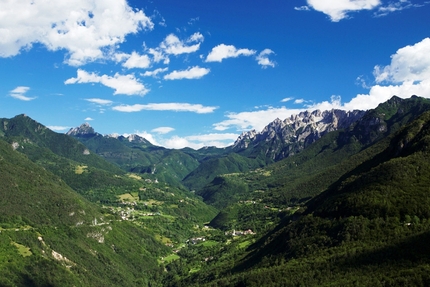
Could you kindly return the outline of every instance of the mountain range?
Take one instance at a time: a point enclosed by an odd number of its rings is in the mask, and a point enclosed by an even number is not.
[[[195,150],[190,149],[172,150],[153,145],[144,138],[134,135],[126,137],[98,134],[88,123],[72,129],[66,134],[57,134],[25,115],[0,120],[0,286],[143,286],[426,286],[430,281],[430,250],[427,245],[430,233],[429,173],[430,100],[415,96],[405,99],[394,97],[370,111],[343,111],[339,110],[306,112],[269,123],[261,132],[251,131],[242,134],[232,146],[223,149],[212,147]]]

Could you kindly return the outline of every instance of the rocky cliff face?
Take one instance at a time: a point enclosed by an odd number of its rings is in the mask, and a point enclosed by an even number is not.
[[[254,130],[242,133],[233,145],[233,149],[237,152],[253,153],[249,150],[251,150],[255,153],[263,151],[266,156],[269,155],[272,160],[278,160],[293,154],[301,150],[317,140],[327,133],[335,130],[347,128],[353,123],[362,118],[366,111],[355,110],[353,111],[334,110],[324,111],[316,110],[312,112],[308,111],[302,112],[296,115],[293,115],[283,120],[277,119],[270,123],[260,133]]]
[[[78,127],[72,128],[66,133],[66,134],[70,136],[77,137],[93,136],[97,134],[96,133],[93,128],[88,124],[90,123],[85,123]]]

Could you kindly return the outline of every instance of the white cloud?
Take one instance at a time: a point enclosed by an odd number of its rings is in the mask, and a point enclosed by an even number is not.
[[[36,99],[36,97],[29,97],[24,95],[31,89],[29,87],[23,86],[19,86],[14,89],[10,91],[9,95],[14,98],[19,100],[26,101],[30,101]]]
[[[70,128],[71,127],[63,126],[48,126],[46,127],[53,131],[60,131],[69,130]]]
[[[377,7],[381,4],[381,0],[307,0],[308,5],[317,11],[324,13],[330,17],[331,21],[336,22],[348,17],[348,13],[356,11],[365,10],[371,10]]]
[[[397,85],[387,85],[389,86],[376,85],[371,88],[368,94],[358,94],[348,102],[341,104],[340,101],[324,102],[310,106],[310,108],[317,109],[328,109],[335,108],[349,110],[359,109],[360,110],[366,110],[376,108],[379,104],[388,100],[395,95],[401,98],[408,98],[413,95],[422,96],[420,97],[430,98],[430,79],[418,83],[414,83],[411,81],[407,81]]]
[[[122,65],[124,67],[129,69],[136,68],[149,68],[151,64],[151,61],[148,55],[141,55],[137,54],[139,53],[133,52],[132,53],[128,58]]]
[[[147,53],[153,56],[153,60],[155,63],[159,63],[159,62],[163,61],[163,63],[167,65],[168,64],[170,63],[170,60],[168,56],[163,53],[160,48],[149,48],[147,51]]]
[[[163,73],[167,71],[169,69],[167,68],[159,68],[157,69],[156,69],[152,71],[145,71],[145,72],[141,74],[141,76],[148,77],[158,77],[156,76],[160,73]]]
[[[113,110],[123,112],[139,112],[143,110],[166,111],[188,112],[192,112],[200,114],[211,113],[218,107],[208,106],[204,106],[200,104],[178,103],[152,103],[150,104],[121,105],[113,107]]]
[[[305,100],[303,99],[297,99],[293,102],[296,104],[301,104],[305,102]]]
[[[296,114],[305,109],[288,109],[284,107],[276,108],[269,107],[268,109],[255,111],[235,113],[230,113],[225,116],[229,119],[220,122],[213,125],[215,130],[221,131],[229,129],[234,128],[239,131],[249,130],[254,129],[260,131],[269,123],[277,118],[284,119],[293,114]]]
[[[233,144],[236,139],[238,138],[239,134],[231,133],[213,133],[209,134],[206,134],[190,136],[183,137],[175,136],[167,139],[163,139],[160,143],[164,146],[168,148],[179,149],[189,147],[194,149],[198,149],[209,146],[214,146],[222,148]]]
[[[356,78],[356,85],[358,85],[366,89],[370,89],[371,87],[367,82],[369,81],[362,75],[361,75]]]
[[[223,141],[225,140],[234,141],[239,137],[239,134],[233,133],[212,133],[208,134],[204,134],[200,135],[189,136],[185,137],[189,140],[194,141],[206,142]]]
[[[422,81],[430,78],[430,38],[425,38],[420,42],[410,46],[407,46],[398,50],[395,54],[391,56],[391,64],[384,67],[378,66],[375,67],[374,73],[377,84],[385,81],[394,83],[398,83],[406,81]]]
[[[153,29],[153,24],[148,16],[141,10],[132,9],[125,0],[108,1],[99,0],[52,1],[46,0],[37,1],[0,1],[0,57],[16,56],[22,49],[30,49],[34,43],[42,43],[48,50],[55,51],[65,49],[68,53],[67,63],[76,66],[82,65],[88,62],[107,57],[107,51],[124,42],[127,35],[138,32],[143,29]]]
[[[262,66],[264,68],[271,67],[275,67],[275,62],[272,61],[267,57],[275,52],[269,49],[264,49],[263,51],[259,53],[259,54],[256,58],[258,62],[258,64]]]
[[[121,75],[117,73],[112,77],[105,75],[100,76],[95,73],[89,73],[83,70],[77,69],[77,78],[71,78],[65,81],[65,84],[88,83],[99,83],[115,90],[114,95],[120,94],[129,95],[138,95],[142,96],[148,93],[149,91],[135,76],[131,74],[127,75]]]
[[[178,71],[176,70],[164,76],[165,81],[166,80],[170,80],[191,79],[197,79],[201,78],[206,75],[211,71],[207,68],[203,68],[196,66],[184,70]]]
[[[103,99],[97,98],[88,98],[90,99],[85,99],[86,101],[97,104],[102,105],[111,105],[113,102],[110,100]]]
[[[90,117],[88,117],[83,120],[87,121],[93,121],[94,119]]]
[[[397,2],[391,2],[387,4],[389,5],[379,7],[375,14],[378,17],[385,16],[391,13],[404,10],[407,9],[417,7],[421,7],[430,3],[428,1],[423,4],[412,4],[411,1],[407,0],[400,0]]]
[[[287,102],[292,100],[295,99],[291,97],[287,97],[287,98],[282,99],[281,102]]]
[[[408,98],[413,95],[430,98],[430,60],[428,56],[430,53],[430,38],[426,38],[416,44],[407,46],[400,49],[391,57],[391,64],[384,67],[376,66],[374,70],[375,80],[377,84],[371,87],[368,94],[358,94],[348,102],[342,104],[339,97],[335,97],[329,102],[327,101],[313,105],[310,107],[323,109],[330,108],[339,108],[349,110],[358,109],[365,110],[375,108],[380,104],[388,100],[395,95],[402,98]]]
[[[235,58],[241,56],[250,56],[255,54],[256,52],[255,50],[245,49],[237,49],[234,45],[230,45],[221,44],[215,47],[214,47],[208,55],[205,61],[208,62],[222,62],[223,59],[230,58]]]
[[[164,140],[162,144],[164,147],[174,149],[181,149],[187,147],[197,149],[201,147],[199,144],[196,144],[189,141],[185,138],[177,136],[173,136],[173,137]]]
[[[158,134],[166,134],[171,132],[175,130],[174,128],[170,127],[160,127],[156,128],[150,131],[153,132],[154,132]]]
[[[309,6],[301,6],[299,7],[294,7],[294,10],[301,11],[310,11],[310,10]]]
[[[185,42],[180,40],[176,35],[172,34],[168,35],[165,39],[160,45],[160,47],[166,54],[181,55],[179,54],[191,53],[196,52],[200,47],[201,42],[203,42],[204,38],[202,34],[198,33],[195,33],[186,40]],[[188,45],[185,43],[195,43],[193,42],[197,42],[196,44],[192,45]]]

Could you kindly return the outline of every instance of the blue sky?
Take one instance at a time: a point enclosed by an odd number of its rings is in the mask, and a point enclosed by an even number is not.
[[[0,117],[8,118],[24,113],[59,133],[87,122],[101,134],[138,134],[158,145],[174,148],[230,145],[244,131],[252,129],[259,131],[276,118],[282,119],[304,110],[341,108],[348,110],[373,108],[395,95],[405,98],[414,94],[430,98],[430,1],[396,0],[306,0],[233,1],[115,0],[76,0],[72,1],[26,0],[6,0],[0,2]]]

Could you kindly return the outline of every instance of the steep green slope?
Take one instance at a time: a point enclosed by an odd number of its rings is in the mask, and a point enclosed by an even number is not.
[[[18,152],[13,150],[12,146],[4,141],[0,140],[0,194],[0,215],[10,217],[20,217],[23,221],[31,224],[44,225],[49,224],[67,224],[71,225],[81,221],[90,221],[94,214],[98,212],[97,209],[77,194],[67,185],[61,179],[32,162],[25,156]],[[71,212],[75,212],[76,216],[70,216]]]
[[[240,172],[244,172],[255,169],[264,165],[264,162],[259,160],[247,158],[234,153],[229,154],[221,157],[211,158],[202,162],[199,166],[186,177],[184,178],[183,183],[191,190],[195,190],[198,194],[202,195],[204,193],[200,192],[202,188],[213,180],[217,176],[223,174],[235,173]]]
[[[430,250],[427,243],[430,235],[429,181],[430,167],[430,112],[426,112],[417,119],[389,138],[385,138],[357,153],[354,157],[364,159],[360,161],[350,158],[349,163],[354,167],[347,170],[322,193],[307,203],[300,212],[286,218],[280,224],[251,247],[245,257],[235,257],[234,269],[231,268],[231,262],[213,266],[200,274],[194,274],[187,283],[199,281],[199,285],[218,286],[357,286],[426,286],[430,281]]]
[[[116,286],[120,283],[126,286],[140,286],[146,282],[157,283],[156,276],[161,275],[162,270],[157,262],[157,257],[167,253],[168,249],[140,228],[105,212],[76,193],[59,178],[31,161],[24,155],[14,150],[10,144],[0,140],[0,232],[0,286]]]

